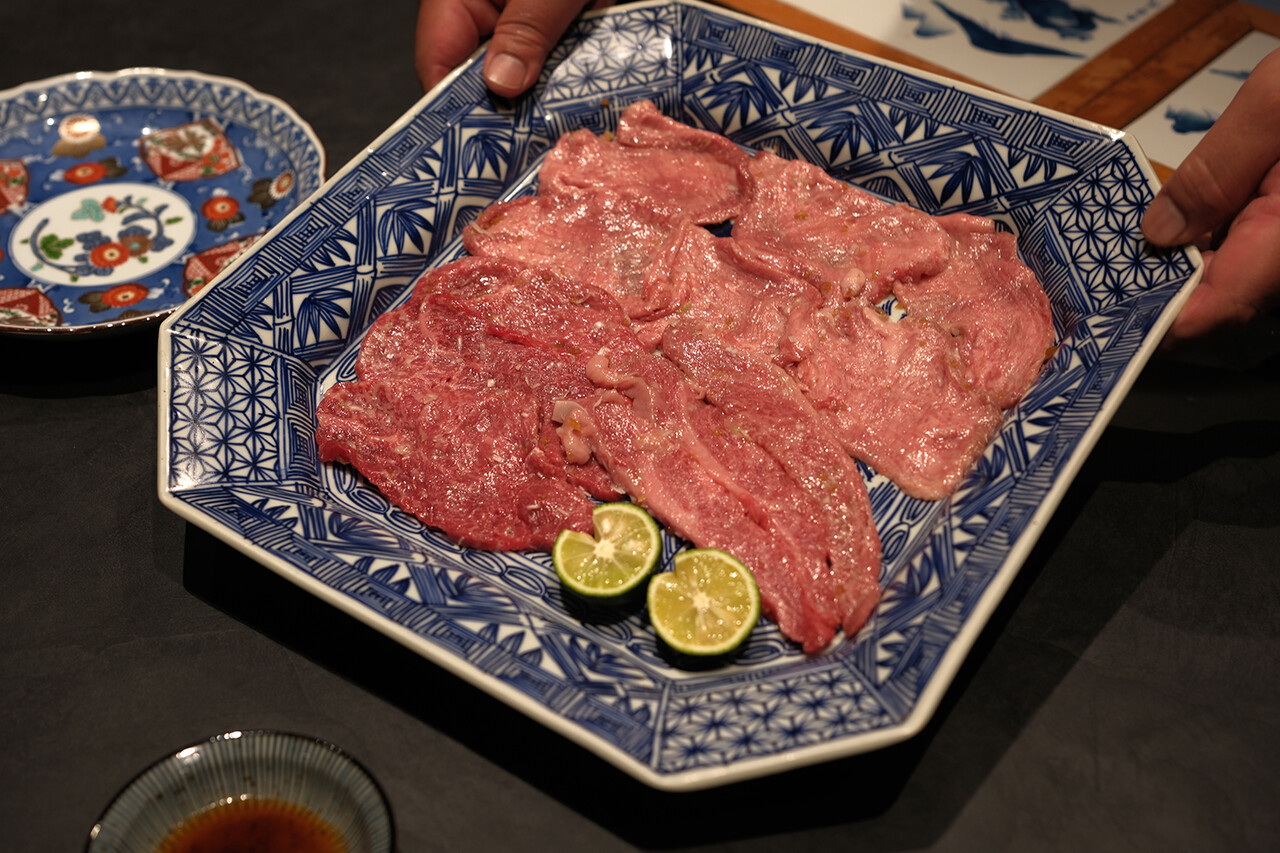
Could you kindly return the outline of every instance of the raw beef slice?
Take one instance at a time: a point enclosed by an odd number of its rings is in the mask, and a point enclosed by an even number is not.
[[[496,549],[549,548],[562,528],[591,532],[591,502],[581,485],[571,483],[550,415],[550,406],[537,395],[536,361],[510,349],[523,347],[486,334],[480,321],[435,305],[431,292],[435,285],[429,274],[411,301],[379,318],[368,334],[357,365],[358,380],[330,387],[319,405],[317,438],[321,459],[351,463],[393,502],[465,546]],[[436,276],[456,272],[447,268]]]

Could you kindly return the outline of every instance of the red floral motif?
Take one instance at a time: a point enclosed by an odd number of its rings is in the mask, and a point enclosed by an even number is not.
[[[90,262],[97,267],[115,267],[121,265],[129,259],[130,253],[126,246],[113,242],[106,242],[93,247],[90,251]]]
[[[84,162],[71,167],[65,170],[64,176],[67,181],[76,184],[85,185],[97,182],[107,175],[107,166],[100,162]]]
[[[218,232],[224,231],[230,226],[244,221],[244,214],[240,212],[239,202],[228,196],[213,196],[202,205],[201,212],[208,220],[208,227],[212,230]]]
[[[145,298],[148,292],[143,285],[136,283],[128,283],[112,287],[101,294],[101,302],[111,307],[121,307],[133,304]]]
[[[225,196],[216,196],[207,200],[202,206],[201,211],[203,215],[212,220],[224,220],[230,218],[239,212],[239,204],[235,199]]]
[[[89,291],[80,295],[78,301],[88,306],[91,312],[98,313],[135,305],[148,297],[148,289],[139,283],[134,282],[112,286],[104,291]],[[118,319],[126,319],[146,313],[130,309],[119,314]]]
[[[104,210],[111,213],[115,213],[118,208],[118,201],[113,197],[107,197],[102,201],[101,206]]]

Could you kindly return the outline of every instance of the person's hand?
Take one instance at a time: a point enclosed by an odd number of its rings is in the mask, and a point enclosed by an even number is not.
[[[420,0],[415,43],[415,68],[424,90],[429,90],[471,54],[486,37],[493,37],[484,59],[483,75],[487,85],[495,94],[511,97],[521,94],[535,82],[549,52],[577,15],[585,9],[607,6],[608,2],[584,0]]]
[[[1206,265],[1202,280],[1171,327],[1165,342],[1173,344],[1249,321],[1280,302],[1280,49],[1267,56],[1252,72],[1230,104],[1157,195],[1143,218],[1142,228],[1149,241],[1160,246],[1196,243],[1205,249]]]

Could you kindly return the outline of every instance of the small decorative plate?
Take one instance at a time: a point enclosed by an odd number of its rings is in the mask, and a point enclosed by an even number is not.
[[[323,182],[323,151],[311,128],[282,101],[260,94],[239,81],[194,73],[147,68],[70,74],[0,92],[0,333],[59,334],[99,331],[158,321],[208,283],[224,265],[265,233]]]
[[[678,791],[706,787],[874,749],[912,736],[925,724],[1085,458],[1201,273],[1201,258],[1193,249],[1160,251],[1145,244],[1138,225],[1157,183],[1135,142],[1122,133],[834,47],[690,0],[625,4],[581,20],[556,48],[534,92],[509,104],[489,96],[474,60],[424,99],[235,264],[220,281],[171,317],[161,330],[159,490],[165,505],[317,595],[655,787]],[[588,612],[565,601],[547,553],[496,553],[461,549],[395,507],[349,468],[317,461],[315,405],[327,386],[350,377],[361,336],[375,317],[400,301],[423,270],[463,255],[458,231],[490,203],[526,189],[556,138],[578,127],[609,131],[626,105],[648,97],[670,116],[728,135],[742,145],[812,161],[840,178],[935,214],[961,211],[990,217],[1017,236],[1020,253],[1047,287],[1060,347],[964,484],[948,500],[911,500],[881,477],[867,481],[883,546],[882,601],[860,634],[807,657],[764,622],[732,664],[700,672],[677,668],[662,656],[642,612]]]

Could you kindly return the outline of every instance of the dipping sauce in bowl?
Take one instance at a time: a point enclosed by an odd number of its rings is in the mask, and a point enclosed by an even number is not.
[[[276,731],[234,731],[208,738],[167,755],[139,774],[117,795],[90,831],[85,853],[329,853],[393,853],[394,828],[387,799],[370,773],[353,757],[331,743],[312,737]]]
[[[347,845],[334,828],[311,811],[292,803],[270,799],[236,800],[215,806],[190,818],[179,826],[161,843],[156,853],[281,853],[348,853]]]

